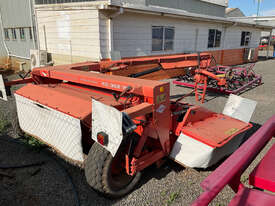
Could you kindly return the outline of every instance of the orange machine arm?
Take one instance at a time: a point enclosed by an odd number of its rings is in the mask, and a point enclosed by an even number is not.
[[[226,86],[227,84],[226,80],[225,78],[221,78],[214,74],[206,70],[198,69],[197,71],[196,69],[196,73],[200,76],[198,78],[198,75],[195,79],[201,82],[201,80],[202,80],[206,77],[207,78],[209,77],[218,81],[218,85],[221,86]],[[203,75],[204,77],[202,77]]]
[[[194,88],[196,100],[199,101],[201,101],[201,103],[204,103],[205,96],[207,88],[207,81],[209,77],[216,80],[217,81],[219,86],[223,86],[227,87],[227,82],[225,78],[221,78],[214,74],[210,72],[205,69],[198,69],[194,72],[196,72],[196,74],[194,78],[195,80],[195,88]],[[198,89],[199,84],[204,84],[202,93],[199,92]],[[201,99],[199,97],[200,95]]]

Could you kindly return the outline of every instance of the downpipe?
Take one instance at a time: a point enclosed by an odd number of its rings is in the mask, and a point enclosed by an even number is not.
[[[1,7],[0,9],[0,25],[2,28],[2,41],[3,43],[8,56],[10,55],[10,52],[6,44],[5,40],[5,36],[3,23],[2,14]]]

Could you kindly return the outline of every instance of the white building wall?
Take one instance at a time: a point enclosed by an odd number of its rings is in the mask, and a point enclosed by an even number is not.
[[[261,30],[254,29],[253,31],[252,29],[252,35],[251,42],[249,46],[253,48],[257,48],[259,46],[260,42],[261,34]]]
[[[252,31],[252,38],[250,47],[258,48],[260,37],[260,30],[253,28],[232,27],[226,28],[224,25],[220,24],[196,22],[192,21],[184,20],[177,18],[164,17],[151,15],[129,13],[125,13],[113,19],[113,41],[115,51],[120,51],[121,57],[142,56],[163,54],[180,53],[186,52],[207,51],[226,49],[233,49],[244,48],[240,46],[241,40],[241,31]],[[175,27],[175,34],[174,47],[173,51],[152,52],[152,26],[171,26]],[[218,29],[222,31],[222,40],[226,40],[217,48],[208,48],[208,39],[209,29]],[[198,35],[197,42],[196,39],[196,35]]]
[[[99,16],[99,12],[95,9],[90,10],[67,10],[62,11],[48,10],[37,10],[37,16],[39,37],[40,49],[42,50],[46,50],[53,55],[53,56],[58,53],[59,57],[54,58],[55,64],[60,64],[69,63],[70,57],[72,55],[74,59],[73,61],[76,62],[87,60],[100,60],[100,37]],[[67,59],[61,56],[67,56]],[[45,26],[45,32],[43,31]],[[61,59],[66,59],[64,61]]]
[[[197,51],[208,51],[221,50],[223,45],[222,41],[220,47],[212,48],[208,48],[208,43],[209,29],[216,29],[222,31],[222,40],[224,33],[223,26],[219,24],[203,23],[195,23],[196,27],[198,30],[198,47]],[[190,39],[194,38],[194,36],[189,36]],[[188,29],[188,27],[185,27],[181,29]]]
[[[227,28],[221,24],[184,20],[179,18],[165,17],[155,15],[130,13],[124,13],[113,18],[111,25],[108,15],[98,11],[99,10],[70,10],[66,11],[44,10],[38,10],[37,15],[40,46],[41,50],[47,49],[49,53],[53,54],[55,64],[61,64],[91,60],[97,60],[110,58],[110,51],[116,52],[120,52],[121,57],[143,56],[165,54],[205,51],[209,51],[225,49],[233,49],[244,48],[240,46],[242,31],[252,31],[252,36],[251,47],[257,48],[260,38],[260,30],[253,28],[249,28],[232,26]],[[171,26],[175,27],[175,34],[174,47],[173,51],[152,52],[152,26]],[[222,40],[221,47],[208,49],[208,37],[209,29],[218,29],[222,31]],[[46,37],[44,33],[44,25]],[[108,41],[111,37],[112,41]]]
[[[115,51],[120,51],[122,57],[137,56],[157,55],[158,54],[181,53],[187,51],[194,50],[195,42],[196,25],[184,22],[186,21],[178,19],[163,17],[150,15],[140,14],[134,14],[126,13],[113,19],[113,42]],[[174,50],[165,52],[152,52],[152,26],[175,26],[175,33]]]
[[[261,35],[261,30],[253,28],[245,27],[230,27],[226,29],[225,45],[225,49],[230,49],[241,48],[245,48],[239,45],[241,45],[241,35],[243,31],[252,33],[251,41],[249,47],[256,48],[259,46],[260,39]]]

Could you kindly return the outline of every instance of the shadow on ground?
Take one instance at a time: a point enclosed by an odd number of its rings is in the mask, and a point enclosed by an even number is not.
[[[57,205],[113,205],[121,199],[113,200],[107,199],[101,196],[90,188],[85,179],[84,171],[66,162],[47,149],[43,148],[37,149],[25,144],[16,142],[10,136],[0,136],[0,200],[0,205],[44,205],[43,202],[47,202],[47,206],[52,204]],[[166,177],[171,171],[178,173],[186,169],[171,160],[167,159],[160,168],[153,166],[146,169],[143,173],[142,179],[137,188],[138,189],[142,187],[151,179],[155,179],[159,180]],[[253,122],[253,127],[247,132],[244,141],[248,139],[262,126]],[[214,171],[226,158],[214,166],[205,170],[197,170],[198,172],[203,171]],[[25,167],[21,165],[30,165]],[[7,169],[1,169],[5,167]]]
[[[275,58],[273,57],[259,56],[258,59],[258,61],[265,61],[272,60]]]
[[[13,139],[8,136],[0,136],[0,205],[86,205],[112,205],[121,199],[113,200],[107,199],[101,196],[90,188],[85,179],[84,171],[66,162],[44,147],[38,149]],[[137,189],[141,187],[153,178],[158,179],[158,180],[164,178],[172,171],[181,172],[184,168],[168,159],[160,168],[156,168],[156,166],[151,166],[144,171],[142,179],[137,188]]]

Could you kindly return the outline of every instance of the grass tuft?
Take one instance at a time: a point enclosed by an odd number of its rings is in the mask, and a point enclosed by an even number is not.
[[[26,144],[29,145],[35,149],[36,150],[40,150],[45,146],[42,142],[31,136],[25,133],[24,136],[25,137],[21,140]]]
[[[169,206],[179,197],[180,193],[180,191],[176,192],[171,193],[166,203],[167,203],[168,206]]]

